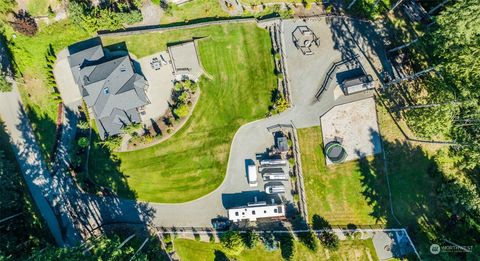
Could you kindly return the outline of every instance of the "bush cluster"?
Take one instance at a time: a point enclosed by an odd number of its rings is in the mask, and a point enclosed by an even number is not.
[[[97,30],[115,30],[124,28],[124,25],[141,22],[143,18],[141,13],[135,4],[128,4],[117,2],[112,3],[105,7],[95,7],[88,3],[80,1],[71,1],[69,5],[68,12],[70,17],[74,22],[82,27],[89,32],[93,32]]]

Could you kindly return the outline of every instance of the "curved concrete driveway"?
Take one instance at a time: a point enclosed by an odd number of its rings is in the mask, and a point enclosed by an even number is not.
[[[237,194],[247,195],[246,200],[251,201],[257,189],[248,187],[245,175],[245,159],[255,159],[255,153],[260,153],[273,144],[273,136],[266,130],[269,126],[280,124],[292,124],[298,128],[320,125],[320,116],[336,105],[342,104],[372,96],[372,92],[346,96],[338,95],[334,81],[323,95],[321,101],[317,102],[314,97],[323,76],[328,70],[332,61],[338,60],[343,54],[338,42],[332,43],[335,39],[324,19],[319,21],[307,22],[288,20],[283,22],[282,27],[283,36],[288,36],[296,26],[307,23],[317,35],[321,36],[321,48],[312,56],[302,56],[289,39],[283,39],[284,54],[287,58],[288,77],[291,85],[293,107],[281,114],[246,124],[237,131],[232,142],[225,180],[216,190],[205,196],[190,202],[175,204],[146,203],[107,197],[100,198],[83,194],[73,188],[69,188],[69,199],[79,199],[77,203],[72,205],[79,208],[76,212],[85,213],[85,222],[93,226],[99,226],[103,224],[120,222],[143,223],[152,221],[153,225],[169,227],[206,227],[211,226],[211,219],[217,216],[226,216],[227,212],[224,205],[239,204],[238,197],[232,200]],[[348,49],[360,54],[365,53],[354,46],[349,46]],[[365,62],[365,57],[361,55],[360,59],[363,65],[369,66],[370,62]],[[73,103],[77,101],[75,93],[69,100]],[[373,75],[371,68],[367,66],[366,71]]]
[[[245,200],[234,196],[242,193],[251,202],[258,188],[249,188],[245,175],[245,159],[255,159],[255,153],[260,153],[273,144],[273,136],[266,128],[278,124],[292,124],[297,128],[302,128],[320,125],[320,117],[334,106],[374,96],[373,93],[363,93],[347,96],[340,95],[336,82],[332,81],[319,103],[314,97],[320,85],[324,75],[329,70],[331,63],[343,57],[342,48],[339,48],[330,28],[325,19],[307,22],[290,20],[284,21],[282,25],[283,40],[282,44],[284,53],[287,58],[287,66],[288,74],[291,85],[293,107],[281,114],[249,123],[242,126],[235,135],[231,145],[227,171],[224,181],[216,190],[201,198],[186,203],[172,204],[148,203],[155,211],[152,224],[159,226],[194,227],[211,227],[211,219],[217,216],[227,216],[225,205],[230,205],[233,197],[237,205],[241,205],[240,201]],[[321,39],[321,46],[314,55],[304,56],[299,52],[288,37],[293,30],[300,25],[308,25]],[[366,50],[361,50],[356,46],[349,46],[349,50],[360,55],[359,60],[369,74],[375,75],[371,66],[362,53]]]

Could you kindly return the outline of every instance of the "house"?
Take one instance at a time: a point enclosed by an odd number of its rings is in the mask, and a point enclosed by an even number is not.
[[[139,111],[150,102],[146,95],[146,91],[148,84],[144,76],[138,73],[135,69],[133,62],[127,52],[123,51],[110,51],[103,46],[99,38],[94,38],[84,42],[78,43],[69,47],[70,55],[68,59],[74,79],[86,104],[93,113],[95,119],[99,134],[102,139],[121,133],[122,128],[133,123],[141,123]]]
[[[238,222],[243,220],[254,221],[260,218],[279,218],[281,219],[285,217],[285,209],[284,205],[278,204],[267,205],[263,200],[262,202],[250,203],[246,206],[232,208],[228,210],[228,218],[233,222]]]

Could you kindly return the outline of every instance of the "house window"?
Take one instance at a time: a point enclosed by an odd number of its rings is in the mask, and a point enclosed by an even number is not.
[[[274,213],[278,213],[278,210],[276,209],[274,209]]]
[[[235,212],[235,215],[238,216],[238,212]]]
[[[253,209],[252,214],[253,215],[257,214],[256,213]]]
[[[267,213],[266,209],[265,211],[264,209],[264,213]]]

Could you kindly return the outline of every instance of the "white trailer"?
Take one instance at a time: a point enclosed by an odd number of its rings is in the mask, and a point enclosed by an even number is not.
[[[288,163],[288,161],[287,160],[277,159],[270,159],[268,160],[262,160],[260,161],[260,165],[266,166],[271,165],[279,165],[277,166],[287,165]]]
[[[263,175],[263,180],[265,181],[269,181],[278,180],[276,181],[284,180],[288,180],[288,176],[283,173],[266,173],[264,174]]]
[[[364,75],[364,76],[348,79],[343,81],[342,86],[345,93],[345,95],[349,95],[360,92],[368,90],[374,89],[373,80],[372,76],[368,75]]]
[[[249,186],[252,187],[256,187],[258,185],[257,180],[257,172],[256,165],[248,165],[247,173]]]

